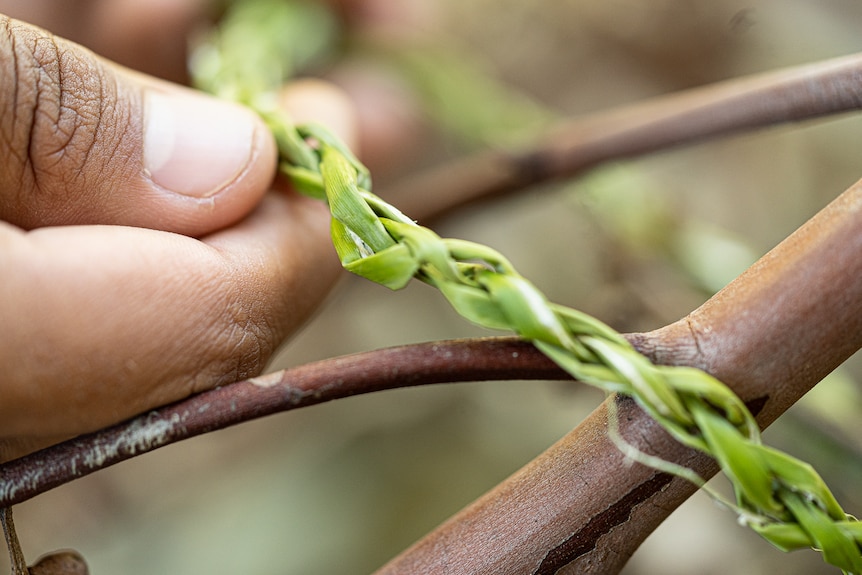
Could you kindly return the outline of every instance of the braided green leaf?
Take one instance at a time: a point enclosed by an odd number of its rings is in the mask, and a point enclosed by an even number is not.
[[[385,228],[397,242],[406,246],[422,272],[430,276],[434,275],[445,281],[458,281],[459,275],[455,262],[451,258],[448,250],[442,239],[429,229],[412,224],[408,224],[387,219],[381,219]]]
[[[291,33],[267,20],[271,14],[259,6],[289,3],[290,10],[279,11],[276,22],[299,7],[310,5],[276,0],[247,0],[258,7],[229,11],[220,33],[214,33],[201,51],[207,56],[195,71],[200,86],[255,107],[273,131],[280,153],[280,171],[303,193],[327,201],[332,214],[331,235],[336,250],[346,270],[393,289],[401,289],[414,277],[437,288],[461,316],[486,328],[512,331],[526,339],[575,378],[606,391],[629,395],[681,443],[713,456],[734,487],[738,504],[727,504],[740,514],[740,520],[782,551],[810,547],[820,550],[825,561],[849,573],[862,574],[862,524],[846,514],[812,466],[762,444],[757,423],[740,398],[715,378],[695,368],[654,365],[631,346],[626,339],[605,324],[578,311],[550,302],[497,251],[471,242],[443,238],[416,223],[372,193],[369,172],[344,144],[319,125],[298,126],[273,106],[272,96],[295,63],[283,37]],[[639,452],[612,434],[615,443],[634,459],[704,486],[704,481],[689,470]]]
[[[420,267],[407,246],[403,244],[396,244],[384,250],[343,264],[344,268],[348,271],[394,290],[402,289],[413,279]]]
[[[358,193],[358,176],[350,161],[334,148],[323,145],[320,170],[328,203],[333,217],[333,236],[339,256],[344,264],[381,251],[395,244],[395,240],[391,237],[378,217]]]
[[[772,479],[758,442],[750,441],[738,441],[739,431],[723,417],[713,417],[710,408],[702,403],[692,405],[692,410],[698,429],[702,430],[711,455],[724,464],[723,471],[738,488],[737,494],[740,499],[740,505],[744,507],[750,506],[771,514],[779,514],[783,508],[776,500],[773,492]]]
[[[847,537],[845,533],[824,510],[807,499],[808,494],[802,494],[792,490],[782,490],[781,499],[801,527],[809,536],[813,547],[821,550],[825,561],[853,573],[862,573],[862,559],[859,548],[858,543]]]

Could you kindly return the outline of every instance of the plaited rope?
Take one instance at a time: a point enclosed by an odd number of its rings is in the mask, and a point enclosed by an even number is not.
[[[845,513],[819,475],[808,464],[762,444],[758,425],[744,403],[727,386],[705,372],[693,368],[654,365],[611,328],[581,312],[551,302],[500,254],[489,247],[462,240],[445,239],[415,222],[371,192],[370,173],[325,127],[295,124],[274,106],[277,90],[294,66],[283,61],[293,50],[282,33],[291,18],[320,18],[320,14],[304,15],[294,4],[275,0],[246,0],[237,2],[202,51],[204,64],[196,68],[199,85],[217,94],[231,97],[256,109],[274,132],[281,156],[280,169],[300,192],[327,201],[332,214],[331,238],[343,266],[351,272],[392,289],[400,289],[414,278],[436,287],[460,315],[485,328],[512,331],[527,340],[579,381],[631,397],[681,443],[712,456],[734,487],[740,520],[783,551],[810,547],[821,551],[824,560],[848,573],[862,574],[862,523]],[[630,450],[624,450],[636,460],[704,485],[691,471]]]

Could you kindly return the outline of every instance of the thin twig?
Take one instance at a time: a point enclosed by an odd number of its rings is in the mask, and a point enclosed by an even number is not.
[[[55,487],[131,458],[182,440],[275,413],[313,405],[345,397],[389,389],[429,384],[486,380],[537,379],[569,379],[571,378],[529,344],[513,338],[487,338],[407,345],[330,359],[276,372],[208,391],[102,430],[70,440],[0,466],[0,509],[22,502]]]
[[[0,508],[0,526],[3,530],[12,566],[12,575],[28,575],[28,570],[26,562],[16,531],[13,518],[12,507],[5,508]]]
[[[862,105],[862,55],[853,55],[808,65],[736,79],[674,94],[569,121],[540,137],[532,147],[513,151],[491,150],[449,163],[390,186],[380,194],[392,200],[404,213],[425,222],[466,204],[502,195],[544,182],[569,177],[603,162],[635,156],[762,127],[805,120],[859,109]]]

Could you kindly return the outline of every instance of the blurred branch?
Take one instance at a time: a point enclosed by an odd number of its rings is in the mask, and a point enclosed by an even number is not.
[[[487,380],[571,379],[568,375],[529,344],[514,338],[488,338],[408,345],[329,359],[261,376],[205,392],[182,401],[136,417],[114,426],[58,444],[0,466],[0,509],[22,502],[50,489],[123,461],[185,439],[275,413],[318,404],[336,399],[383,390],[430,384]]]
[[[421,221],[427,221],[467,204],[507,194],[536,184],[572,176],[601,162],[635,156],[762,127],[826,116],[862,108],[860,79],[862,75],[862,55],[853,55],[798,67],[727,81],[568,121],[549,132],[532,147],[513,151],[489,150],[439,167],[392,185],[381,194],[395,202],[402,211]]]
[[[643,540],[697,488],[692,484],[627,460],[608,436],[608,401],[618,401],[615,416],[620,435],[636,449],[688,467],[707,479],[717,471],[708,457],[681,446],[629,399],[612,397],[553,447],[382,568],[376,575],[499,573],[505,575],[618,573]],[[862,184],[861,180],[720,292],[686,318],[651,333],[629,336],[637,348],[657,363],[694,366],[709,372],[728,384],[755,412],[762,428],[770,424],[820,380],[862,346]]]

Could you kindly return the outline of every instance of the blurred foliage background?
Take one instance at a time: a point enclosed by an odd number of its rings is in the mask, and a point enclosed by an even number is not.
[[[555,442],[601,401],[601,393],[572,384],[508,382],[441,386],[359,397],[261,420],[172,446],[50,492],[15,509],[24,550],[33,555],[65,546],[81,551],[94,574],[247,574],[355,575],[370,572]],[[384,196],[387,183],[488,145],[519,141],[560,116],[576,116],[727,78],[862,51],[862,4],[852,0],[602,0],[392,0],[363,0],[365,16],[351,21],[339,50],[314,71],[351,88],[359,74],[384,77],[390,90],[371,97],[392,98],[393,129],[409,131],[409,142],[396,155],[368,158]],[[862,119],[851,115],[814,123],[780,127],[605,166],[574,180],[463,210],[434,225],[441,235],[481,241],[503,252],[552,299],[586,311],[627,332],[655,329],[688,313],[861,176]],[[485,334],[459,319],[432,290],[418,285],[396,293],[346,277],[319,315],[277,356],[273,370],[337,355],[417,341]],[[699,493],[676,512],[633,557],[625,574],[832,573],[812,551],[782,555]],[[862,513],[862,436],[858,423],[862,407],[862,366],[858,354],[765,433],[766,440],[816,465],[848,511]]]

